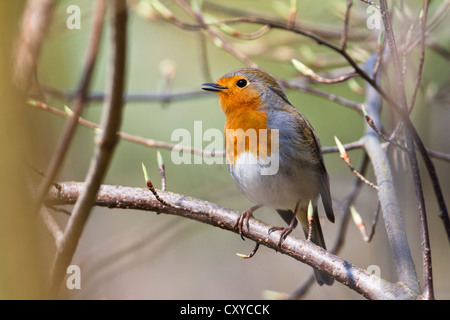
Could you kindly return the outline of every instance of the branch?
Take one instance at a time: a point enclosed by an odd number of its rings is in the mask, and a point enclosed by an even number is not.
[[[201,13],[192,9],[185,1],[181,0],[175,0],[176,3],[182,8],[191,16],[196,19],[200,27],[205,30],[207,34],[213,41],[218,47],[230,53],[237,58],[243,62],[247,65],[254,68],[258,68],[258,65],[252,61],[246,56],[242,53],[234,48],[227,40],[227,39],[220,34],[215,31],[207,24],[205,22]]]
[[[69,147],[77,127],[77,119],[81,114],[84,107],[87,93],[95,65],[102,32],[103,20],[105,8],[105,4],[104,0],[98,0],[95,12],[91,37],[87,53],[84,70],[79,84],[78,91],[72,106],[73,114],[69,119],[59,140],[55,151],[52,156],[45,175],[38,189],[36,197],[34,201],[34,206],[36,211],[39,209],[53,180],[54,181]]]
[[[57,250],[51,276],[50,294],[56,295],[58,291],[65,274],[66,269],[71,261],[91,209],[96,199],[96,195],[111,160],[115,146],[118,140],[116,133],[120,127],[122,114],[125,71],[126,33],[127,12],[125,0],[117,0],[112,3],[111,12],[111,51],[110,68],[111,72],[110,81],[108,88],[109,95],[103,111],[103,128],[95,150],[95,154],[91,162],[90,166],[85,182],[79,192],[79,196],[64,232],[60,248]]]
[[[371,160],[379,188],[378,195],[388,237],[392,251],[398,279],[399,281],[405,283],[413,292],[420,293],[420,288],[414,264],[406,236],[400,209],[397,199],[391,170],[390,170],[388,157],[380,142],[378,136],[373,130],[370,125],[366,124],[366,132],[364,146],[367,153]],[[365,108],[377,127],[381,127],[380,123],[381,101],[380,95],[373,87],[368,85],[366,89],[366,97]],[[367,63],[367,69],[373,71],[374,57]]]
[[[225,154],[224,150],[211,151],[207,151],[200,149],[192,147],[186,146],[182,146],[179,144],[174,144],[162,141],[155,140],[142,137],[119,131],[117,132],[117,136],[124,140],[142,145],[149,147],[158,148],[176,151],[187,152],[207,157],[219,156],[223,156]],[[30,100],[29,104],[38,108],[42,110],[48,111],[58,116],[66,118],[70,116],[68,113],[51,106],[45,103],[34,100]],[[93,122],[87,120],[81,117],[78,117],[78,123],[83,126],[96,130],[101,130],[101,127],[97,124]]]
[[[36,71],[37,63],[43,40],[51,22],[55,0],[30,0],[26,2],[20,28],[20,34],[14,51],[14,66],[13,83],[24,92],[27,92],[32,83],[33,75]]]
[[[275,234],[269,235],[270,226],[252,217],[248,220],[250,228],[241,231],[244,236],[262,245],[280,252],[320,270],[335,278],[335,279],[369,299],[413,299],[418,296],[401,283],[390,283],[357,267],[335,255],[317,246],[311,242],[289,235],[279,248],[279,237]],[[191,219],[237,233],[235,225],[240,213],[206,201],[183,195],[158,190],[158,194],[172,206],[165,206],[152,196],[146,188],[134,188],[121,186],[101,185],[95,201],[95,205],[111,208],[132,209],[150,211],[175,215]],[[51,205],[67,205],[74,204],[84,188],[84,183],[65,182],[59,184],[61,189],[51,188],[46,204]]]
[[[419,23],[421,28],[420,37],[421,46],[421,50],[418,69],[416,77],[416,81],[409,108],[410,112],[411,112],[414,106],[419,87],[421,82],[422,74],[425,58],[426,34],[425,36],[426,30],[426,23],[428,12],[429,0],[425,0],[424,3],[423,8],[420,14],[419,19]]]
[[[379,191],[379,187],[371,182],[366,178],[365,179],[364,175],[359,172],[353,166],[350,160],[350,158],[345,148],[336,136],[335,137],[335,141],[339,150],[340,154],[340,158],[343,159],[353,174],[359,179],[367,185],[377,191]]]
[[[362,115],[362,108],[361,104],[344,98],[332,93],[325,92],[314,88],[303,85],[297,81],[293,80],[288,80],[276,79],[284,88],[297,89],[303,91],[307,93],[313,94],[324,98],[350,108],[356,111]]]
[[[372,1],[370,0],[360,0],[360,1],[368,4],[375,7],[379,10],[380,9],[379,5],[378,5]]]
[[[412,130],[413,126],[410,120],[405,91],[403,74],[401,72],[399,62],[399,57],[396,44],[386,0],[380,0],[380,6],[388,44],[392,53],[397,84],[396,91],[400,100],[401,113],[403,121],[409,120],[407,127],[406,136],[408,155],[415,189],[416,199],[419,215],[419,220],[422,248],[423,268],[424,296],[427,299],[434,299],[432,275],[431,252],[428,227],[426,210],[420,171],[416,154]],[[427,0],[424,6],[427,7]]]
[[[195,99],[201,97],[205,98],[209,96],[204,90],[198,89],[183,89],[174,91],[166,92],[125,93],[123,98],[124,102],[142,102],[153,101],[166,103],[181,100]],[[76,98],[76,93],[69,90],[62,90],[46,87],[41,87],[42,93],[63,99],[72,100]],[[104,101],[106,97],[103,92],[92,92],[86,96],[86,102],[99,102]],[[38,96],[34,91],[31,96],[35,98]]]
[[[291,61],[296,69],[303,75],[308,78],[312,79],[320,83],[327,84],[334,84],[346,81],[349,79],[358,75],[353,71],[350,72],[337,77],[338,78],[330,79],[321,76],[317,74],[311,69],[299,61],[295,59],[292,59]]]
[[[353,0],[347,0],[347,6],[344,21],[344,27],[341,38],[340,47],[341,45],[341,50],[345,50],[346,49],[347,41],[348,37],[349,23],[351,8],[353,4]]]
[[[233,17],[238,17],[235,19],[240,19],[240,17],[252,17],[275,21],[286,25],[286,20],[272,15],[265,14],[259,11],[243,9],[242,7],[234,7],[226,6],[221,3],[204,2],[203,6],[205,10],[217,12],[221,15],[226,14]],[[295,23],[291,23],[290,26],[297,27],[324,38],[332,40],[340,40],[342,37],[342,32],[336,30],[336,25],[327,25],[321,24],[311,21],[296,19]],[[351,30],[353,31],[349,38],[354,41],[358,41],[365,40],[370,35],[367,29],[366,28],[362,29]],[[226,21],[226,23],[233,23],[233,18]]]
[[[59,227],[56,221],[50,213],[47,208],[43,206],[41,209],[40,214],[45,226],[49,232],[53,237],[55,241],[56,248],[58,249],[60,246],[61,240],[63,237],[63,233]]]
[[[199,149],[192,147],[160,141],[130,134],[125,132],[117,132],[117,134],[121,139],[149,147],[178,151],[187,152],[208,157],[219,156],[225,154],[224,150],[219,150],[212,152]],[[64,118],[68,118],[70,114],[40,101],[30,99],[29,104],[42,110],[44,110]],[[450,162],[450,154],[427,148],[427,151],[431,157],[444,161]],[[95,130],[100,129],[99,125],[82,117],[78,117],[78,123],[81,125]],[[353,150],[363,148],[363,139],[343,145],[346,150]],[[338,147],[336,146],[324,146],[321,151],[325,154],[339,152]],[[402,149],[402,147],[390,138],[382,134],[381,134],[380,138],[394,144]],[[134,95],[130,96],[124,96],[124,101],[129,101],[135,98],[139,100],[140,98],[145,99],[144,96],[135,97]],[[105,97],[104,93],[95,96],[94,100],[103,100]],[[152,95],[149,93],[149,101],[153,100]],[[362,114],[361,104],[359,110]],[[373,127],[374,131],[376,128],[374,125]]]

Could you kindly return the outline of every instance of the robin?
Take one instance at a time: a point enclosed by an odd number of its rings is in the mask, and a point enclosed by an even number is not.
[[[201,89],[217,92],[221,108],[226,117],[225,126],[225,140],[227,165],[233,179],[243,194],[255,205],[242,213],[235,225],[241,235],[244,224],[248,227],[248,220],[256,209],[265,206],[275,209],[289,226],[271,228],[270,232],[281,230],[279,247],[290,232],[296,227],[298,217],[306,236],[310,230],[307,217],[308,207],[311,201],[313,209],[310,239],[313,243],[326,249],[325,243],[318,215],[317,204],[320,195],[328,220],[334,221],[329,179],[324,163],[319,139],[309,121],[288,100],[285,94],[275,79],[265,72],[252,68],[242,68],[226,74],[215,83],[204,83]],[[320,271],[314,270],[316,279],[319,285],[331,285],[334,280]],[[268,163],[277,165],[267,172]]]

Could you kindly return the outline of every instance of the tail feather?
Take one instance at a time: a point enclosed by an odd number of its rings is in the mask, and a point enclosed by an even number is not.
[[[311,241],[315,244],[325,249],[326,249],[325,241],[323,235],[322,230],[319,219],[317,208],[314,208],[313,220],[312,222]],[[331,286],[334,282],[334,279],[322,272],[314,268],[314,272],[317,283],[321,286],[324,284]],[[308,236],[308,232],[309,230],[308,226],[302,226],[306,236]]]
[[[291,210],[285,210],[277,209],[276,211],[278,212],[281,217],[286,223],[288,225],[290,225],[291,222],[294,217],[294,212]],[[298,221],[295,217],[296,221],[295,219],[293,226],[293,229],[295,229],[298,223]]]
[[[325,249],[326,247],[319,219],[318,212],[316,207],[314,207],[314,212],[313,217],[311,237],[311,241],[315,244]],[[314,272],[317,283],[321,286],[324,284],[328,285],[332,285],[334,283],[334,279],[322,272],[315,269],[314,268]],[[286,223],[289,225],[294,217],[294,214],[292,210],[282,210],[278,209],[277,211]],[[301,215],[297,215],[302,225],[306,237],[308,236],[309,228],[306,218],[306,214]],[[294,223],[293,228],[297,227],[297,219]]]

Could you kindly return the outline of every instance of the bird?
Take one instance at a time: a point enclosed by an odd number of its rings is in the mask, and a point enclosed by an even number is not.
[[[240,68],[224,75],[215,83],[203,83],[202,89],[217,93],[220,106],[225,116],[225,153],[229,173],[242,193],[255,205],[241,213],[235,225],[241,235],[244,225],[249,228],[248,219],[253,216],[253,212],[263,206],[275,209],[289,227],[272,227],[269,232],[281,231],[279,246],[297,225],[298,219],[306,236],[315,244],[326,249],[326,245],[319,219],[317,204],[321,198],[326,215],[331,222],[335,221],[331,195],[329,178],[324,162],[320,141],[313,127],[304,115],[290,103],[286,95],[276,80],[266,72],[253,68]],[[314,268],[315,277],[318,284],[332,285],[335,279]],[[313,209],[312,221],[308,222],[307,213],[311,204]]]

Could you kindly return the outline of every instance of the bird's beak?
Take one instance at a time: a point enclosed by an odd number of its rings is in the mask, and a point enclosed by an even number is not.
[[[220,86],[219,84],[215,83],[205,83],[203,84],[202,85],[202,89],[208,91],[219,92],[223,90],[228,89],[227,87]]]

